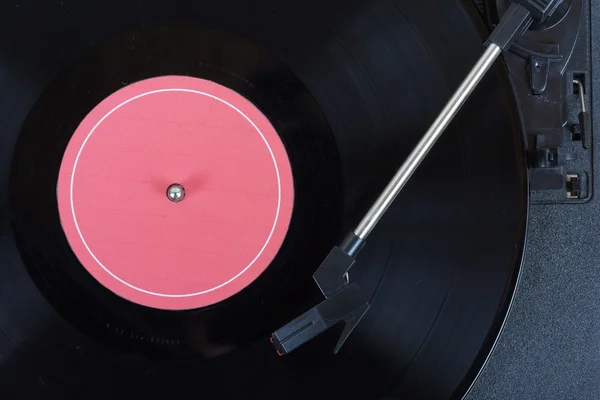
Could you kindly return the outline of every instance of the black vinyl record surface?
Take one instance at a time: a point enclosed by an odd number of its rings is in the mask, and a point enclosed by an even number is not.
[[[527,209],[527,182],[521,125],[510,83],[500,62],[492,69],[377,227],[350,273],[370,301],[372,308],[337,356],[331,353],[336,336],[327,334],[286,357],[278,357],[268,342],[268,334],[320,300],[311,275],[328,252],[358,221],[428,127],[482,51],[486,29],[470,1],[383,1],[223,1],[50,2],[40,1],[0,6],[0,121],[1,125],[0,182],[0,394],[2,398],[188,398],[445,398],[462,396],[481,366],[503,321],[516,282],[524,244]],[[117,89],[139,80],[164,75],[186,75],[215,81],[245,96],[269,118],[287,149],[294,177],[296,200],[288,235],[269,269],[241,293],[211,307],[187,311],[161,311],[133,304],[108,291],[88,274],[71,251],[60,225],[56,201],[56,184],[61,158],[74,129],[94,106]]]

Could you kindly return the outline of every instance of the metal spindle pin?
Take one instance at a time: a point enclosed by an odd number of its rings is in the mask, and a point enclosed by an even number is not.
[[[181,202],[184,198],[186,194],[185,188],[180,184],[175,183],[168,186],[166,193],[168,198],[171,202],[175,202],[176,203]]]

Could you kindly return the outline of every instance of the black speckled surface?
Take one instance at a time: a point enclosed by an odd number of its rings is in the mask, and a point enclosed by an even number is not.
[[[467,400],[492,399],[600,399],[600,204],[597,196],[588,203],[581,205],[538,205],[530,207],[528,242],[519,284],[506,324],[486,365],[467,396]],[[600,73],[592,73],[592,105],[594,113],[594,159],[600,160]],[[596,69],[600,68],[600,1],[591,0],[592,62]],[[599,165],[596,161],[593,185],[598,189]]]

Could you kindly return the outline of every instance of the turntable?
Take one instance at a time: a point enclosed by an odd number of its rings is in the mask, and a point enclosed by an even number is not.
[[[593,398],[600,397],[598,346],[600,271],[597,267],[596,141],[593,61],[596,5],[583,0],[470,0],[226,1],[108,2],[35,1],[0,5],[0,102],[1,140],[0,397],[4,399],[148,398],[424,399]]]

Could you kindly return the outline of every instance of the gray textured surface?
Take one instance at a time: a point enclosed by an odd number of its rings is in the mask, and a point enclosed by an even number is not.
[[[537,205],[530,208],[528,243],[519,285],[504,329],[488,362],[466,398],[470,400],[489,399],[600,399],[600,203],[597,195],[589,203],[582,205]],[[592,78],[594,121],[594,159],[600,160],[600,75],[596,73]],[[600,68],[600,2],[592,0],[592,62],[596,69]],[[595,188],[599,188],[600,164],[596,161],[594,183]]]

